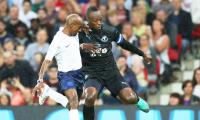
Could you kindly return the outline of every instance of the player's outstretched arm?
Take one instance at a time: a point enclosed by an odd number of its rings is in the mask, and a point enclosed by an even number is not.
[[[44,75],[47,69],[47,68],[51,62],[50,60],[44,60],[40,69],[39,76],[37,83],[37,84],[34,88],[32,94],[35,95],[37,91],[38,93],[39,95],[41,91],[41,87],[42,89],[44,87],[43,80]]]
[[[145,62],[149,63],[147,64],[151,63],[152,58],[150,57],[152,56],[149,56],[135,46],[127,41],[122,37],[121,40],[122,38],[121,42],[118,42],[118,45],[122,47],[122,48],[127,50],[131,52],[139,55],[143,57]]]

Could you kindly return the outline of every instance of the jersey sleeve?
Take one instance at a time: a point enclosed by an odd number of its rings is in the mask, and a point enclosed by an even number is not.
[[[118,44],[122,43],[124,40],[124,39],[121,33],[116,29],[114,29],[113,36],[113,41],[114,41]]]
[[[45,57],[45,60],[50,60],[51,61],[56,54],[59,46],[59,40],[57,36],[54,36],[54,37],[48,49],[47,53]]]

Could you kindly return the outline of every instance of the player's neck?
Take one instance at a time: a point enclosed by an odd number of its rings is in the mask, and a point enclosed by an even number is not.
[[[68,27],[65,27],[62,31],[63,33],[69,36],[70,36],[70,33]]]

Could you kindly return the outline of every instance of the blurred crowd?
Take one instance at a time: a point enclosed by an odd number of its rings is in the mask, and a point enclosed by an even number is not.
[[[176,76],[173,76],[173,71],[181,69],[181,60],[185,60],[191,55],[196,58],[200,58],[200,50],[198,49],[200,41],[200,0],[0,0],[0,105],[9,105],[13,106],[30,105],[38,105],[37,97],[33,97],[31,94],[32,89],[36,83],[40,67],[46,53],[54,35],[60,27],[64,25],[66,16],[71,13],[79,13],[84,19],[88,6],[95,6],[100,9],[103,16],[104,23],[117,28],[123,35],[126,40],[140,49],[145,53],[151,55],[153,59],[151,64],[145,64],[140,56],[131,53],[122,49],[113,42],[113,53],[120,72],[124,78],[135,91],[143,98],[148,99],[148,95],[157,93],[162,85],[166,85],[176,80]],[[182,88],[185,94],[171,93],[169,103],[171,105],[191,105],[200,103],[200,68],[197,68],[194,72],[193,80],[184,81]],[[49,67],[45,77],[45,82],[55,90],[58,90],[57,67],[54,61]],[[104,89],[96,103],[97,105],[106,104],[120,104],[120,102],[113,99],[108,90]],[[48,99],[45,104],[48,105],[57,105],[52,99]]]

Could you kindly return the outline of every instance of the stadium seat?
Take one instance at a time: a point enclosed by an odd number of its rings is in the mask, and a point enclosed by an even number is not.
[[[126,117],[125,112],[121,110],[103,110],[99,112],[98,119],[96,120],[127,120]]]
[[[58,110],[51,113],[47,116],[45,120],[69,120],[68,115],[68,113],[69,111],[65,109],[60,109],[62,110]],[[80,120],[83,120],[83,116],[82,112],[79,112],[79,114]]]
[[[150,110],[149,113],[145,113],[141,111],[137,111],[136,114],[136,120],[162,120],[160,111],[158,110]]]
[[[14,115],[12,111],[10,110],[0,110],[0,120],[15,120],[14,117]]]
[[[174,111],[170,112],[170,119],[168,120],[195,120],[194,117],[194,111],[192,110],[172,110]]]

